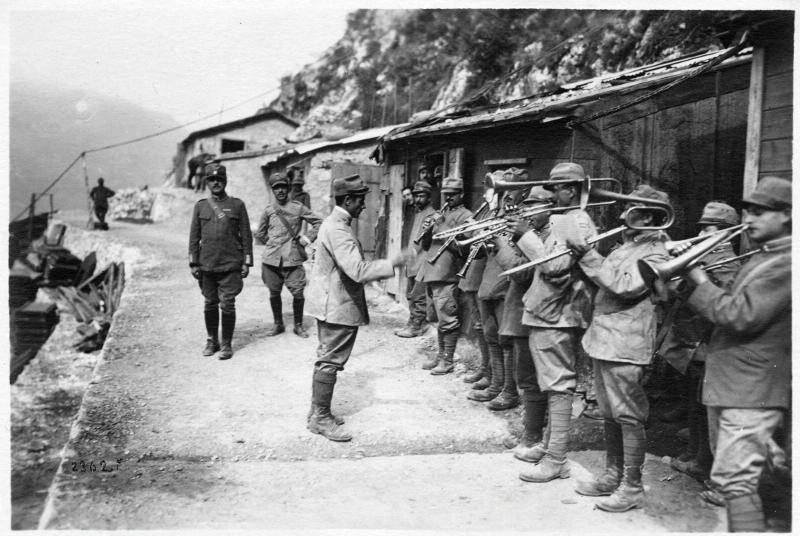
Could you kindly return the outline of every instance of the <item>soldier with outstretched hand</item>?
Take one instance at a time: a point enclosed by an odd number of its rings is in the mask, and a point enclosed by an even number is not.
[[[212,162],[204,169],[211,196],[196,202],[192,217],[189,242],[189,257],[191,273],[199,282],[204,298],[204,315],[208,338],[202,355],[210,356],[219,351],[219,359],[223,360],[232,358],[232,338],[236,322],[235,299],[243,287],[243,278],[247,277],[252,262],[252,237],[248,215],[244,204],[240,199],[228,196],[225,191],[227,183],[226,167]],[[221,344],[218,334],[221,312]]]

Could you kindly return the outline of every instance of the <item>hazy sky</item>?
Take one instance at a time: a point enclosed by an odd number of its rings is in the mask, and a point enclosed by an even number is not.
[[[9,53],[10,79],[43,79],[63,85],[122,98],[171,115],[180,123],[200,118],[277,87],[280,77],[318,59],[320,54],[344,34],[346,14],[354,7],[338,7],[333,1],[312,9],[306,4],[255,2],[234,1],[219,2],[216,9],[210,2],[169,2],[154,4],[126,2],[123,9],[110,10],[105,3],[93,2],[54,2],[13,3],[9,15]],[[230,111],[222,117],[223,121],[249,115],[263,102],[268,104],[277,94],[276,90],[268,95]],[[220,121],[218,116],[188,128],[192,130]]]

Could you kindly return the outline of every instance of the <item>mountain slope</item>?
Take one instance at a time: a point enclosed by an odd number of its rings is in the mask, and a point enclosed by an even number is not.
[[[82,151],[145,135],[178,125],[170,116],[147,110],[123,100],[56,86],[41,82],[18,81],[10,83],[10,218],[15,217],[29,202],[31,193],[41,193]],[[111,189],[146,185],[159,185],[170,168],[177,142],[187,134],[183,131],[176,132],[122,147],[86,155],[90,186],[94,186],[98,177],[103,176]],[[86,192],[82,167],[79,162],[53,189],[55,209],[86,208]],[[50,201],[43,199],[38,210],[48,210]]]

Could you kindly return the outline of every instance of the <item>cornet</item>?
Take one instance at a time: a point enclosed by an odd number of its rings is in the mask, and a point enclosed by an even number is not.
[[[747,230],[749,224],[743,224],[725,229],[723,232],[714,233],[671,260],[657,264],[651,263],[645,260],[639,260],[637,264],[639,271],[647,286],[651,287],[656,279],[666,282],[676,276],[684,274],[698,265],[699,261],[723,242],[729,241]]]

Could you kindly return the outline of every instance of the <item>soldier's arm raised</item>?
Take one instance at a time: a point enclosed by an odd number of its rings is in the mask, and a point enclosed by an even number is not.
[[[391,262],[385,259],[370,261],[364,260],[356,241],[349,230],[336,228],[331,231],[330,242],[332,249],[331,253],[340,269],[352,280],[361,283],[390,277],[394,275],[394,269]]]

